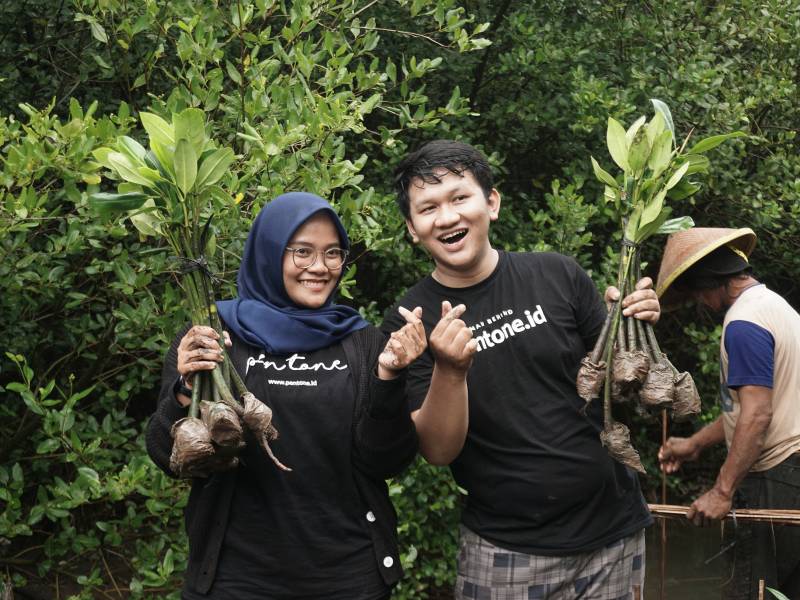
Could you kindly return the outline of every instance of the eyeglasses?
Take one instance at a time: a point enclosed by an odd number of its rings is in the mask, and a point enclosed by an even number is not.
[[[341,268],[345,262],[348,255],[348,251],[340,248],[332,248],[322,251],[317,251],[307,247],[301,247],[295,248],[287,247],[286,251],[291,252],[294,265],[298,268],[303,269],[307,269],[316,263],[317,256],[321,254],[326,267],[331,270],[337,270]]]

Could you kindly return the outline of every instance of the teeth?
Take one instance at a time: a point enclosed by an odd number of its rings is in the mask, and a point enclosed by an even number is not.
[[[467,229],[462,229],[452,233],[444,235],[440,237],[440,241],[447,242],[451,241],[466,233]]]

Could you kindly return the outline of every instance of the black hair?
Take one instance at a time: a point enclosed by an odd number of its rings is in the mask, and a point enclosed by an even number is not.
[[[685,292],[709,290],[727,286],[729,282],[735,279],[752,276],[753,270],[745,258],[727,246],[718,248],[699,260],[676,279],[673,285],[677,292]]]
[[[488,199],[494,185],[490,166],[485,156],[475,148],[465,143],[452,140],[434,140],[424,145],[404,158],[396,168],[394,174],[394,183],[397,195],[396,199],[399,209],[405,218],[409,218],[410,214],[408,189],[416,178],[426,183],[440,183],[442,178],[435,173],[442,169],[460,176],[468,170],[473,175]]]

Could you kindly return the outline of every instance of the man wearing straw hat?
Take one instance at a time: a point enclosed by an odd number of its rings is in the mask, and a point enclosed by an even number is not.
[[[720,352],[720,385],[721,417],[688,438],[670,437],[658,453],[663,471],[673,474],[684,461],[696,460],[704,448],[726,441],[729,452],[713,487],[693,502],[686,516],[697,526],[721,519],[733,508],[800,509],[800,316],[785,300],[755,279],[748,259],[757,239],[751,229],[695,228],[674,234],[667,241],[656,287],[663,307],[688,298],[725,315]],[[726,527],[726,533],[736,541],[727,555],[732,576],[723,587],[723,598],[756,598],[760,579],[792,598],[800,598],[800,528],[757,524],[743,526]]]

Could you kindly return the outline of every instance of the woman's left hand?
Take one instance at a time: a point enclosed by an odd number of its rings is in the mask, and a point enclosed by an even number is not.
[[[422,354],[427,347],[427,341],[423,324],[421,320],[422,308],[417,306],[412,312],[403,307],[399,307],[399,311],[407,323],[400,329],[392,333],[383,351],[378,358],[378,375],[380,379],[385,380],[394,379],[401,371]]]

